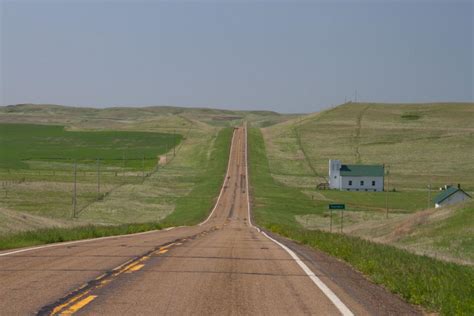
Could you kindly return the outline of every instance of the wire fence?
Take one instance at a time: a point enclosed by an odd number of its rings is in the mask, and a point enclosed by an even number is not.
[[[72,159],[68,157],[45,157],[30,159],[22,159],[22,162],[28,162],[29,169],[0,168],[0,206],[22,211],[30,212],[50,217],[69,218],[76,218],[93,203],[103,200],[112,193],[125,185],[138,185],[144,183],[148,178],[173,161],[182,148],[184,140],[177,147],[171,148],[167,153],[153,157],[138,153],[134,153],[134,157],[90,158]],[[191,130],[189,128],[183,140],[188,137]]]

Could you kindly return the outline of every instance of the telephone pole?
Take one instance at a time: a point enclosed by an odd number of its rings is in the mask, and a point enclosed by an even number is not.
[[[143,154],[142,165],[142,179],[144,182],[145,178],[145,154]]]
[[[100,158],[97,158],[97,198],[99,201],[100,197]]]
[[[77,163],[75,159],[74,164],[74,172],[73,170],[74,178],[73,195],[73,218],[77,217],[76,216],[77,198]]]
[[[387,164],[387,173],[386,171],[387,179],[387,185],[385,197],[386,197],[386,217],[388,220],[388,214],[389,210],[388,203],[389,184],[389,169]]]

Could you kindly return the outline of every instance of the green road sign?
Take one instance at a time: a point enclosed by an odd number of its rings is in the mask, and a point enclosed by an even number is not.
[[[329,204],[329,209],[337,209],[341,210],[345,209],[345,204]]]

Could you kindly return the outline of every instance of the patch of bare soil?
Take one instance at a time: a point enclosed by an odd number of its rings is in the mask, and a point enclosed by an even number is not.
[[[398,220],[393,228],[389,234],[380,239],[381,242],[385,242],[390,243],[398,241],[403,238],[415,232],[419,226],[425,225],[425,224],[445,219],[452,215],[455,209],[449,208],[444,209],[430,209],[405,216]]]

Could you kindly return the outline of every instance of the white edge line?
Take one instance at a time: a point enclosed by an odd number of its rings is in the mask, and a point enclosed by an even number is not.
[[[234,143],[235,130],[234,128],[231,141],[231,145],[229,153],[229,157],[228,162],[226,174],[217,200],[211,212],[207,218],[207,219],[197,225],[201,226],[208,222],[217,208],[220,200],[223,194],[225,185],[228,181],[229,170],[230,168],[231,156]]]
[[[337,296],[332,290],[328,288],[326,284],[312,272],[310,268],[289,248],[271,237],[257,227],[252,224],[250,214],[249,182],[248,178],[248,170],[247,149],[248,151],[247,142],[247,123],[245,129],[245,155],[246,177],[246,183],[247,187],[246,190],[248,209],[248,220],[249,226],[254,228],[261,232],[264,236],[278,245],[288,253],[302,269],[306,274],[313,282],[329,299],[341,313],[342,315],[346,316],[350,316],[354,315],[349,309]]]
[[[120,235],[116,235],[101,237],[85,239],[73,241],[65,242],[60,242],[39,246],[28,248],[21,249],[4,253],[0,253],[0,257],[29,251],[38,250],[46,248],[69,245],[74,244],[95,241],[116,238],[131,237],[163,231],[168,231],[176,227],[171,227],[161,230],[154,230],[143,232],[130,234]]]

